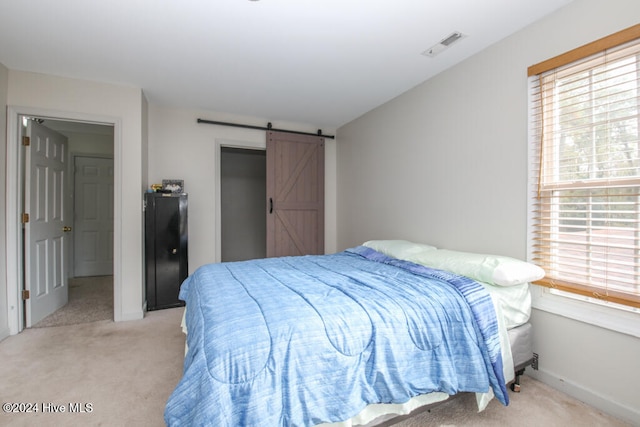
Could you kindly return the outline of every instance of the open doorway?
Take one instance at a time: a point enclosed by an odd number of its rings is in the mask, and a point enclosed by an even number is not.
[[[266,257],[266,221],[265,212],[266,190],[266,151],[262,149],[251,149],[220,146],[220,192],[221,226],[221,261],[239,261]]]
[[[29,276],[30,300],[25,302],[24,327],[38,327],[57,326],[102,320],[113,319],[113,292],[114,168],[114,126],[109,125],[24,116],[25,133],[30,133],[30,122],[36,122],[39,129],[52,137],[61,136],[65,143],[64,162],[61,186],[65,191],[58,194],[58,190],[54,190],[56,200],[52,203],[47,201],[48,205],[67,205],[64,223],[64,234],[59,241],[64,243],[53,243],[38,250],[39,243],[29,236],[28,223],[25,227],[24,255],[25,281]],[[52,272],[34,270],[34,259],[49,251],[54,252],[58,250],[64,251],[65,263]],[[48,307],[38,312],[34,306],[35,299],[46,293],[48,287],[64,290],[66,294],[66,303]],[[35,150],[31,147],[31,154],[25,156],[23,179],[26,199],[31,187],[29,176],[39,176],[32,173],[29,159]],[[55,196],[41,197],[45,201]],[[48,274],[53,275],[53,280],[46,278]]]

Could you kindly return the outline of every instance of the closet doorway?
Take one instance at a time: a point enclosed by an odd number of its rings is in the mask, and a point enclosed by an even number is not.
[[[324,254],[324,138],[313,135],[302,135],[289,132],[268,131],[264,148],[239,145],[219,143],[217,152],[219,161],[219,208],[216,225],[218,239],[216,245],[219,261],[236,261],[269,257]]]
[[[262,149],[253,149],[226,147],[220,146],[220,199],[221,221],[221,261],[239,261],[266,257],[266,241],[267,237],[265,211],[266,189],[266,151]]]

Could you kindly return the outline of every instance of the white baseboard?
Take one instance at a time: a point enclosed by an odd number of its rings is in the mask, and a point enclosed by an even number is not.
[[[633,408],[613,401],[605,396],[599,394],[578,384],[562,379],[556,374],[541,369],[536,371],[527,368],[526,374],[550,386],[575,398],[608,414],[630,423],[634,426],[640,426],[638,422],[640,419],[640,408]]]
[[[8,327],[6,328],[0,329],[0,341],[4,340],[5,339],[10,336],[10,331]]]

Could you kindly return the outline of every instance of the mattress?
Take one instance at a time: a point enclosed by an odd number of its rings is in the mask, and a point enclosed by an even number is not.
[[[496,309],[504,319],[506,328],[511,329],[524,324],[529,320],[531,312],[531,302],[530,285],[527,283],[506,287],[495,286],[484,282],[480,282],[490,294],[496,307]]]
[[[516,370],[522,368],[531,362],[533,354],[532,327],[530,323],[527,323],[519,327],[510,329],[508,333],[513,361],[514,366]]]
[[[476,288],[479,282],[489,295],[484,297],[489,308],[492,304],[496,314],[494,321],[497,325],[494,345],[496,357],[501,357],[502,363],[501,369],[494,371],[504,377],[504,382],[509,383],[515,378],[514,367],[523,367],[531,358],[531,327],[527,322],[530,315],[530,304],[531,300],[528,282],[513,286],[497,286],[493,284],[480,282],[476,279]],[[388,417],[407,414],[418,408],[445,400],[449,397],[446,393],[430,393],[417,396],[404,403],[398,404],[372,404],[368,406],[359,414],[347,421],[320,425],[335,427],[346,427],[356,425],[375,425]],[[482,411],[493,397],[493,390],[488,393],[477,393],[478,409]],[[393,261],[394,257],[383,262],[400,266],[404,265],[407,270],[424,273],[424,267],[415,264],[407,265],[399,261]],[[355,248],[350,251],[361,256],[369,256],[376,259],[385,257],[378,253],[362,248]],[[448,275],[445,270],[430,272],[441,279]],[[185,321],[182,328],[187,333]],[[309,265],[307,265],[303,270],[307,273]],[[401,292],[396,296],[402,296]],[[394,292],[398,289],[393,287]],[[321,262],[312,258],[316,262]]]

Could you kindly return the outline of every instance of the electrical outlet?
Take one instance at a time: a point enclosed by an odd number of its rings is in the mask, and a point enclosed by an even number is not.
[[[537,353],[533,353],[533,360],[531,364],[531,365],[534,370],[538,370],[539,357]]]

